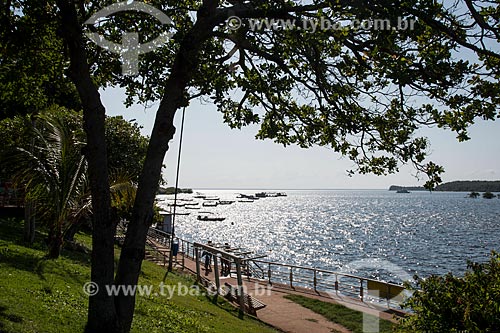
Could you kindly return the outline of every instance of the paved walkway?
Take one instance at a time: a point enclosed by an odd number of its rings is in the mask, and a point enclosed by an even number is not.
[[[382,318],[392,320],[393,316],[372,305],[364,303],[348,297],[341,297],[324,293],[317,293],[312,290],[301,288],[296,288],[292,289],[284,285],[274,284],[270,289],[267,284],[251,279],[244,279],[245,288],[247,293],[253,296],[267,305],[266,307],[257,311],[257,315],[259,319],[285,332],[296,333],[326,333],[337,332],[346,333],[350,332],[348,329],[338,324],[332,323],[322,316],[283,297],[289,294],[298,294],[313,298],[319,299],[326,302],[338,303],[353,309],[378,316]],[[194,261],[186,257],[185,260],[185,269],[196,275],[196,265]],[[208,280],[214,282],[215,278],[213,271],[206,273],[201,262],[200,264],[201,275]],[[238,285],[234,273],[232,277],[221,277],[220,282],[222,286],[227,282],[232,285]],[[178,269],[182,269],[181,263],[174,265]]]

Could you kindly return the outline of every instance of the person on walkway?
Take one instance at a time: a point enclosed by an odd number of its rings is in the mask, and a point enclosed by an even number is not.
[[[230,259],[226,258],[223,255],[221,258],[221,275],[225,277],[226,276],[230,275]],[[225,252],[229,252],[230,248],[229,244],[225,242],[224,249]]]
[[[212,253],[206,250],[205,249],[202,253],[201,258],[205,257],[204,261],[205,275],[209,275],[207,274],[212,271],[211,265]],[[208,241],[207,245],[210,246],[212,246],[212,242],[210,241]]]

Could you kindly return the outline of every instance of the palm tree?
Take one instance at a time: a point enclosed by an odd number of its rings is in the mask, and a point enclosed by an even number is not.
[[[16,154],[12,158],[16,171],[15,180],[25,185],[26,199],[36,202],[36,212],[38,219],[44,222],[48,228],[49,257],[58,258],[63,242],[64,232],[82,210],[82,201],[85,195],[87,179],[86,174],[87,165],[84,157],[81,153],[84,143],[79,139],[60,115],[56,113],[51,113],[38,116],[37,127],[32,129],[34,148],[30,151],[19,147]]]
[[[47,112],[39,115],[37,119],[37,127],[31,126],[33,143],[29,150],[19,147],[9,159],[16,173],[14,177],[17,183],[24,187],[26,195],[25,201],[35,202],[34,209],[38,219],[48,228],[48,235],[49,257],[58,258],[64,241],[72,241],[82,222],[88,220],[92,212],[92,205],[87,173],[87,164],[84,156],[81,152],[85,145],[81,132],[74,129],[78,127],[78,122],[69,118],[62,112]],[[132,180],[135,175],[127,175],[120,170],[112,170],[110,174],[111,198],[117,220],[121,218],[130,218],[129,214],[135,199],[136,187]]]

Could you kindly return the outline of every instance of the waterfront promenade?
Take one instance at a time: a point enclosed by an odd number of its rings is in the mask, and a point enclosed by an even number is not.
[[[341,325],[330,322],[320,315],[285,298],[286,295],[293,294],[299,294],[307,297],[319,299],[325,302],[329,302],[341,304],[352,309],[377,316],[386,319],[393,320],[393,315],[384,311],[385,309],[375,306],[369,303],[364,303],[353,298],[320,292],[305,288],[296,287],[292,288],[286,285],[275,283],[271,286],[264,281],[245,277],[243,281],[245,292],[254,297],[267,306],[257,311],[257,317],[261,320],[285,332],[301,333],[322,332],[328,333],[335,332],[351,332]],[[196,262],[191,258],[183,255],[179,253],[177,260],[183,259],[183,266],[179,260],[174,266],[175,269],[197,276]],[[215,284],[215,275],[213,270],[206,272],[202,265],[200,265],[200,277],[204,285]],[[221,286],[227,283],[234,286],[238,285],[235,273],[229,276],[225,277],[219,277]],[[167,254],[169,249],[159,244],[154,244],[157,252]],[[159,265],[165,265],[165,260],[156,260]],[[152,255],[149,259],[154,260]]]

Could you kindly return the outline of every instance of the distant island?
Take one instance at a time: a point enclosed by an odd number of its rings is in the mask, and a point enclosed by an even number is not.
[[[475,180],[473,181],[456,181],[444,183],[437,186],[433,191],[459,192],[500,192],[500,181],[483,181]],[[389,191],[407,190],[408,191],[428,191],[422,186],[404,186],[392,185],[389,187]]]
[[[165,187],[160,187],[158,191],[158,194],[175,194],[175,187],[169,187],[163,188]],[[178,189],[177,193],[181,193],[192,194],[194,190],[190,189],[186,189],[178,188]]]
[[[404,186],[392,185],[389,187],[389,191],[399,191],[403,190],[412,191],[424,191],[428,190],[426,189],[422,186]]]

